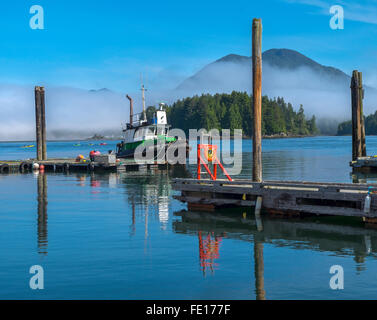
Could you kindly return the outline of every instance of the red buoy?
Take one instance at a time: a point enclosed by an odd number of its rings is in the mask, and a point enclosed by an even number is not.
[[[102,154],[101,153],[100,151],[92,150],[89,154],[91,161],[94,161],[94,156]]]

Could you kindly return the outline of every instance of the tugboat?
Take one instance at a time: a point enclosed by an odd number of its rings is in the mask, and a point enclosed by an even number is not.
[[[160,103],[159,109],[154,113],[153,118],[148,120],[146,115],[144,91],[145,91],[143,84],[142,87],[142,92],[143,112],[138,114],[133,115],[133,100],[129,95],[125,95],[130,102],[130,120],[123,129],[123,141],[117,144],[117,153],[116,151],[117,158],[128,158],[133,157],[138,146],[143,145],[144,147],[143,155],[144,155],[153,148],[153,155],[155,160],[159,155],[156,153],[162,151],[157,149],[160,142],[161,144],[161,139],[164,140],[165,150],[174,143],[178,141],[184,143],[187,148],[186,140],[181,140],[169,135],[169,129],[170,127],[167,123],[167,118],[163,103]]]

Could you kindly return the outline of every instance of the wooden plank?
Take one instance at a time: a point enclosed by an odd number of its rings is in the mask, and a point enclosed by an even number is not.
[[[301,187],[298,185],[289,186],[291,185],[281,185],[279,184],[275,186],[274,184],[270,185],[262,184],[250,186],[246,185],[223,185],[203,183],[199,184],[193,184],[177,183],[177,182],[172,185],[173,189],[178,190],[211,190],[215,192],[228,192],[235,193],[258,194],[263,194],[267,191],[268,192],[280,191],[303,192],[314,192],[322,195],[322,197],[327,197],[326,194],[330,194],[334,197],[334,194],[344,194],[340,197],[343,197],[343,195],[352,197],[355,194],[364,195],[368,190],[367,186],[360,187],[356,186],[341,186],[337,187],[331,186],[327,186],[315,188],[309,188],[309,185],[305,185],[305,188]]]
[[[244,207],[248,207],[255,206],[255,201],[251,201],[239,199],[234,199],[212,198],[197,197],[187,196],[181,195],[183,196],[176,196],[176,195],[172,197],[183,202],[201,204],[209,204],[217,206],[235,205]]]
[[[346,192],[342,190],[366,190],[367,192],[369,186],[377,188],[377,184],[375,183],[362,184],[344,183],[334,183],[314,182],[286,181],[264,181],[260,183],[245,179],[246,180],[236,180],[232,181],[224,180],[202,180],[192,179],[178,178],[173,180],[173,185],[185,184],[198,185],[209,185],[232,186],[239,186],[255,188],[263,187],[263,188],[275,186],[283,186],[301,188],[309,188],[307,189],[316,188],[324,188],[328,190],[339,189],[339,192]]]
[[[371,213],[365,214],[363,210],[366,192],[369,185],[349,184],[319,183],[279,182],[251,182],[248,180],[231,182],[227,181],[211,181],[213,180],[200,181],[192,179],[182,179],[173,181],[173,189],[182,191],[182,196],[193,196],[189,201],[194,202],[203,201],[207,203],[222,205],[226,202],[235,204],[240,200],[233,197],[238,195],[241,198],[249,197],[253,200],[261,196],[263,197],[263,208],[285,212],[305,212],[310,214],[314,214],[362,217],[377,217],[377,196],[372,194]],[[229,199],[225,200],[223,199],[229,195]],[[208,200],[200,200],[205,198]]]
[[[213,212],[215,210],[215,206],[211,204],[202,204],[192,203],[188,203],[188,209],[192,211],[204,211]]]
[[[280,198],[284,198],[288,194],[292,198],[324,199],[327,199],[341,201],[363,201],[365,198],[365,194],[353,193],[344,193],[336,192],[338,193],[320,192],[311,192],[299,190],[291,190],[269,189],[262,189],[260,190],[244,188],[219,188],[208,186],[201,186],[183,185],[179,188],[172,187],[173,189],[183,191],[188,191],[207,192],[212,193],[235,194],[239,194],[240,196],[244,194],[254,196],[258,196]],[[376,198],[372,194],[372,199]]]

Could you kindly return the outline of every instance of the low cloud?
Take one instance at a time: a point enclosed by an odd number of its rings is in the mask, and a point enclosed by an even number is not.
[[[134,105],[135,113],[141,112],[141,90],[122,93],[108,90],[91,91],[66,87],[52,87],[46,86],[46,114],[48,139],[70,139],[87,138],[95,134],[121,136],[122,123],[129,120],[129,101],[124,97],[126,93],[130,94],[134,99]],[[278,97],[283,97],[286,102],[291,102],[296,110],[303,104],[307,116],[315,115],[325,133],[335,133],[338,122],[351,119],[350,78],[346,76],[334,78],[306,67],[291,69],[280,68],[263,63],[263,94],[271,98]],[[147,105],[157,105],[160,101],[170,104],[178,99],[204,93],[229,93],[233,91],[246,91],[251,93],[252,82],[251,75],[251,65],[248,60],[243,63],[221,62],[214,63],[206,67],[193,77],[186,80],[176,89],[161,90],[163,83],[158,88],[150,87],[146,95]],[[0,140],[35,140],[34,86],[8,85],[2,84],[0,88]],[[370,86],[365,89],[364,111],[366,115],[374,113],[377,107],[377,90],[372,88],[377,82],[377,78],[373,72],[364,75],[364,82]]]
[[[63,87],[46,87],[46,112],[47,134],[47,139],[72,138],[86,138],[96,133],[111,132],[121,134],[121,122],[128,118],[128,105],[122,94],[109,91],[102,91],[92,92],[85,90]],[[0,85],[0,104],[1,108],[0,129],[0,140],[35,140],[35,121],[34,88],[31,86],[5,85]],[[70,132],[74,133],[75,137],[68,133]]]
[[[292,69],[275,67],[264,62],[263,67],[263,76],[262,93],[272,98],[277,97],[282,97],[293,105],[296,110],[303,104],[307,116],[315,115],[319,121],[319,126],[324,128],[323,132],[335,134],[338,123],[351,118],[351,106],[350,77],[332,72],[326,73],[306,67]],[[225,62],[218,62],[208,66],[193,77],[188,79],[178,87],[176,94],[181,96],[208,93],[229,93],[234,90],[251,92],[252,84],[252,79],[250,62],[239,63]],[[367,85],[365,89],[364,111],[366,115],[374,113],[377,107],[377,90]],[[370,73],[363,81],[372,86],[376,80]]]

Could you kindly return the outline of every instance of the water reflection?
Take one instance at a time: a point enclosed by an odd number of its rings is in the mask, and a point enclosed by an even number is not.
[[[100,193],[102,188],[116,188],[120,187],[125,189],[125,200],[130,206],[131,215],[130,224],[130,235],[133,236],[137,233],[136,226],[138,220],[142,220],[144,225],[144,236],[147,242],[149,237],[148,226],[151,219],[158,221],[162,230],[167,230],[171,208],[171,200],[172,190],[170,181],[172,177],[191,177],[191,175],[184,166],[174,166],[167,169],[163,169],[151,166],[151,168],[142,168],[138,171],[134,171],[111,173],[77,173],[73,175],[76,179],[79,186],[86,187],[91,186],[91,193]]]
[[[350,175],[353,183],[377,183],[377,172],[360,172],[354,169]]]
[[[207,268],[213,275],[214,269],[219,265],[215,261],[220,257],[219,253],[222,237],[214,234],[215,233],[208,233],[204,234],[200,231],[198,232],[199,246],[199,256],[200,266],[204,276],[206,276]]]
[[[258,240],[256,237],[254,240],[254,267],[255,285],[255,289],[256,299],[259,300],[264,300],[266,299],[264,286],[264,268],[263,247],[263,242]]]
[[[363,224],[353,219],[340,219],[336,217],[307,218],[303,220],[297,219],[293,220],[273,219],[262,215],[263,225],[263,231],[259,232],[257,228],[257,224],[251,211],[246,214],[239,210],[226,211],[222,210],[215,213],[206,213],[182,211],[173,214],[181,218],[173,222],[173,231],[177,233],[195,235],[199,238],[199,258],[204,275],[206,270],[214,271],[215,267],[222,268],[218,261],[220,240],[215,245],[215,239],[234,239],[253,242],[254,248],[254,259],[255,293],[257,299],[266,299],[266,294],[264,286],[264,258],[263,254],[264,244],[270,244],[276,247],[287,247],[297,250],[325,251],[338,256],[353,256],[357,273],[363,272],[367,268],[365,260],[367,256],[377,257],[377,231],[365,228]],[[204,238],[209,242],[210,254],[206,256]]]
[[[47,222],[48,218],[47,211],[47,203],[48,205],[47,196],[47,176],[43,173],[39,173],[37,177],[38,207],[38,214],[37,223],[38,229],[37,233],[38,241],[38,252],[43,255],[47,255],[48,251],[47,249],[48,245],[48,231]]]
[[[134,227],[137,218],[137,214],[135,211],[135,203],[140,204],[141,208],[139,211],[141,215],[140,219],[144,219],[144,230],[145,238],[148,238],[148,218],[157,219],[162,230],[166,230],[168,226],[169,216],[169,212],[171,212],[171,198],[172,190],[170,182],[170,175],[168,170],[156,170],[158,169],[145,172],[136,172],[118,173],[120,183],[126,190],[125,194],[127,202],[133,206],[133,217],[132,219]]]

